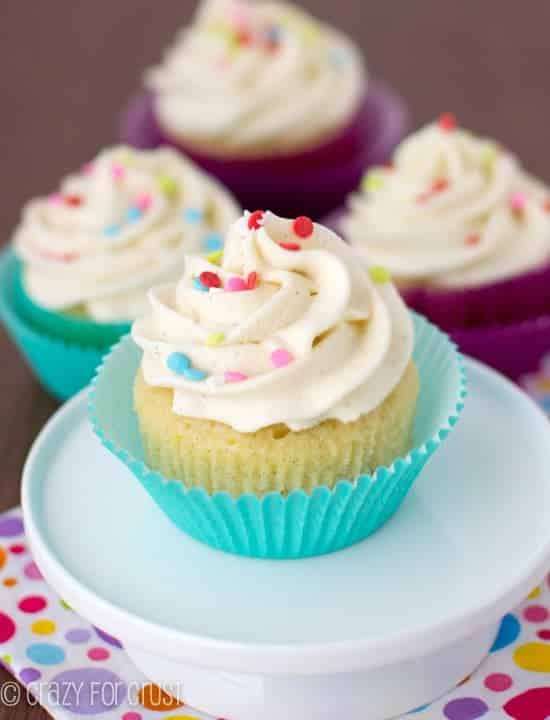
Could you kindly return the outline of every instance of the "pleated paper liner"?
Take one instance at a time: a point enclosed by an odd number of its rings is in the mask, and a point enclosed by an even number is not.
[[[143,150],[168,144],[190,157],[204,169],[216,177],[233,192],[243,207],[250,210],[258,208],[268,209],[282,216],[293,217],[305,214],[317,219],[341,204],[349,193],[356,189],[367,167],[385,162],[408,130],[408,116],[403,101],[389,88],[378,82],[370,81],[368,93],[360,110],[347,128],[333,138],[314,148],[292,154],[257,157],[220,157],[202,152],[168,136],[157,123],[154,113],[152,95],[144,93],[132,100],[122,115],[120,133],[122,141]]]
[[[267,558],[299,558],[333,552],[363,540],[384,524],[400,506],[422,468],[457,422],[464,405],[466,383],[461,358],[448,338],[421,317],[415,316],[416,337],[414,355],[422,381],[415,423],[415,448],[405,457],[397,459],[390,467],[379,468],[372,476],[363,475],[352,481],[341,481],[332,490],[324,486],[317,487],[311,494],[297,489],[286,496],[272,492],[260,497],[248,493],[235,498],[224,491],[210,495],[200,488],[187,489],[183,483],[163,476],[147,467],[133,404],[133,382],[142,355],[129,336],[124,338],[105,359],[92,385],[89,403],[91,424],[104,446],[125,463],[156,503],[178,528],[211,547],[239,555]]]
[[[86,386],[93,377],[96,369],[112,343],[101,347],[87,346],[65,340],[39,328],[27,318],[22,315],[16,302],[16,279],[18,271],[18,262],[10,248],[6,249],[0,256],[0,318],[12,340],[17,346],[32,371],[47,391],[59,400],[66,400]]]

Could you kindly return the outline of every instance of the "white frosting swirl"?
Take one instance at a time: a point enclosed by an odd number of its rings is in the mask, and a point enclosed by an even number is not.
[[[284,152],[304,147],[326,138],[346,125],[357,110],[365,92],[366,73],[360,52],[348,38],[288,4],[266,1],[254,3],[243,0],[205,0],[192,25],[182,30],[160,66],[147,72],[146,83],[155,94],[155,111],[160,123],[168,134],[194,145],[219,153]]]
[[[145,380],[149,385],[174,389],[173,410],[178,415],[220,421],[241,432],[250,432],[282,422],[293,430],[305,429],[330,418],[349,423],[378,406],[398,384],[411,358],[413,339],[412,319],[395,289],[389,282],[375,283],[353,252],[331,230],[313,224],[307,238],[296,235],[294,223],[266,212],[260,228],[251,230],[247,214],[229,232],[222,268],[217,268],[198,256],[189,259],[180,284],[150,290],[151,314],[133,324],[133,338],[144,351],[142,366]],[[223,287],[205,292],[195,288],[204,271],[217,273]],[[231,283],[250,278],[249,273],[258,273],[254,289],[230,292]],[[187,377],[185,365],[205,378]]]
[[[547,202],[550,192],[522,170],[517,158],[491,141],[454,128],[452,119],[443,117],[439,122],[425,127],[409,138],[397,149],[392,166],[374,169],[366,178],[364,192],[353,197],[347,214],[340,225],[344,235],[364,256],[368,262],[382,265],[389,269],[398,284],[419,286],[426,285],[450,288],[478,286],[511,277],[540,266],[550,259],[550,214]]]
[[[27,292],[41,306],[56,311],[70,311],[77,308],[97,322],[130,321],[144,313],[148,307],[146,293],[153,284],[178,277],[182,272],[185,253],[223,246],[223,233],[238,216],[240,211],[227,191],[188,161],[170,149],[142,152],[119,147],[104,151],[78,174],[67,177],[61,184],[61,191],[47,198],[36,198],[26,206],[14,239],[15,249],[25,264],[24,280]]]

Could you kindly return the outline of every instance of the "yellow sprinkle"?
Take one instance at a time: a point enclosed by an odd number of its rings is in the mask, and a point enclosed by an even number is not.
[[[215,346],[221,344],[225,339],[225,334],[222,332],[214,332],[207,337],[206,344],[209,346]]]
[[[484,149],[482,155],[482,163],[484,168],[486,172],[490,173],[493,171],[494,165],[498,155],[498,150],[496,146],[492,143],[488,143]]]
[[[383,185],[383,178],[381,174],[373,172],[366,175],[363,181],[362,186],[364,191],[371,192],[379,190]]]
[[[165,174],[161,173],[157,175],[157,182],[162,192],[168,197],[172,197],[176,194],[177,190],[177,184],[175,180],[171,177]]]
[[[2,658],[3,662],[7,665],[10,665],[11,667],[12,661],[12,657],[9,655],[4,655]]]
[[[373,266],[369,268],[369,273],[371,278],[374,283],[381,284],[391,281],[391,273],[385,268],[381,266]]]
[[[223,250],[219,250],[210,253],[206,255],[206,259],[211,263],[215,265],[220,265],[223,255]]]

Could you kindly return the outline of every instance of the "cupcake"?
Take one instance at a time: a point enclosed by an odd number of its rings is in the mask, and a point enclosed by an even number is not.
[[[143,152],[117,147],[102,152],[79,172],[64,179],[58,191],[48,197],[32,200],[24,209],[13,239],[14,256],[9,250],[3,261],[3,317],[31,361],[34,353],[54,360],[44,382],[57,396],[66,397],[88,382],[102,354],[129,329],[131,322],[147,309],[147,290],[154,284],[176,278],[182,271],[185,252],[206,251],[214,262],[221,254],[224,230],[238,217],[240,211],[226,190],[171,149]],[[52,356],[50,344],[58,348]],[[48,348],[40,348],[42,342],[48,343]]]
[[[245,207],[266,206],[291,216],[304,211],[316,217],[341,204],[347,193],[355,189],[368,163],[382,162],[404,133],[405,117],[401,102],[390,92],[373,83],[367,73],[361,53],[350,39],[290,4],[265,1],[205,0],[198,10],[191,26],[182,30],[160,64],[145,74],[146,92],[134,102],[122,120],[122,139],[141,148],[167,142],[190,156],[229,187]]]
[[[541,347],[550,347],[550,190],[523,169],[517,157],[492,140],[475,136],[457,127],[452,115],[444,115],[438,121],[416,132],[399,146],[391,163],[371,170],[364,180],[362,190],[352,197],[345,211],[335,219],[335,224],[368,264],[380,265],[388,271],[411,307],[424,314],[454,336],[464,351],[490,363],[513,377],[532,369],[539,359]]]
[[[103,442],[129,465],[163,510],[184,530],[214,546],[246,554],[280,557],[313,554],[344,546],[367,536],[383,523],[398,506],[422,466],[454,422],[462,404],[463,382],[458,356],[445,338],[419,318],[415,322],[392,284],[376,269],[369,272],[334,233],[303,216],[288,221],[268,212],[257,211],[238,220],[229,233],[221,266],[214,266],[203,255],[188,256],[184,274],[178,282],[150,290],[151,311],[133,324],[132,338],[142,351],[142,358],[127,338],[106,359],[91,394],[92,420]],[[429,373],[432,385],[421,393],[420,428],[415,426],[419,388],[418,367],[424,377]],[[132,446],[132,421],[142,442]],[[419,438],[421,447],[410,451]]]

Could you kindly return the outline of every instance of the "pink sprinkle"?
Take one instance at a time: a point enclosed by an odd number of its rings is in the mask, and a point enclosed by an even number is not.
[[[225,289],[230,292],[239,292],[247,290],[247,286],[246,281],[239,277],[231,277],[226,281]]]
[[[524,193],[520,192],[516,192],[511,195],[510,200],[510,206],[513,211],[517,212],[521,212],[525,208],[527,201],[527,197]]]
[[[61,193],[57,192],[52,194],[48,197],[48,201],[52,204],[58,205],[62,204],[63,200],[63,197]]]
[[[148,193],[140,193],[136,199],[136,206],[143,212],[147,211],[151,207],[152,201],[152,196]]]
[[[88,176],[93,172],[94,166],[92,162],[87,162],[89,163],[84,164],[82,168],[82,174]]]
[[[226,371],[224,374],[224,379],[225,383],[232,383],[241,382],[247,380],[248,376],[246,374],[236,371]]]
[[[287,350],[283,348],[279,348],[271,353],[271,361],[272,365],[276,368],[282,368],[290,364],[294,359],[291,353]]]
[[[113,164],[112,168],[112,172],[113,178],[117,181],[119,181],[123,179],[125,175],[125,169],[122,165],[118,164]]]

